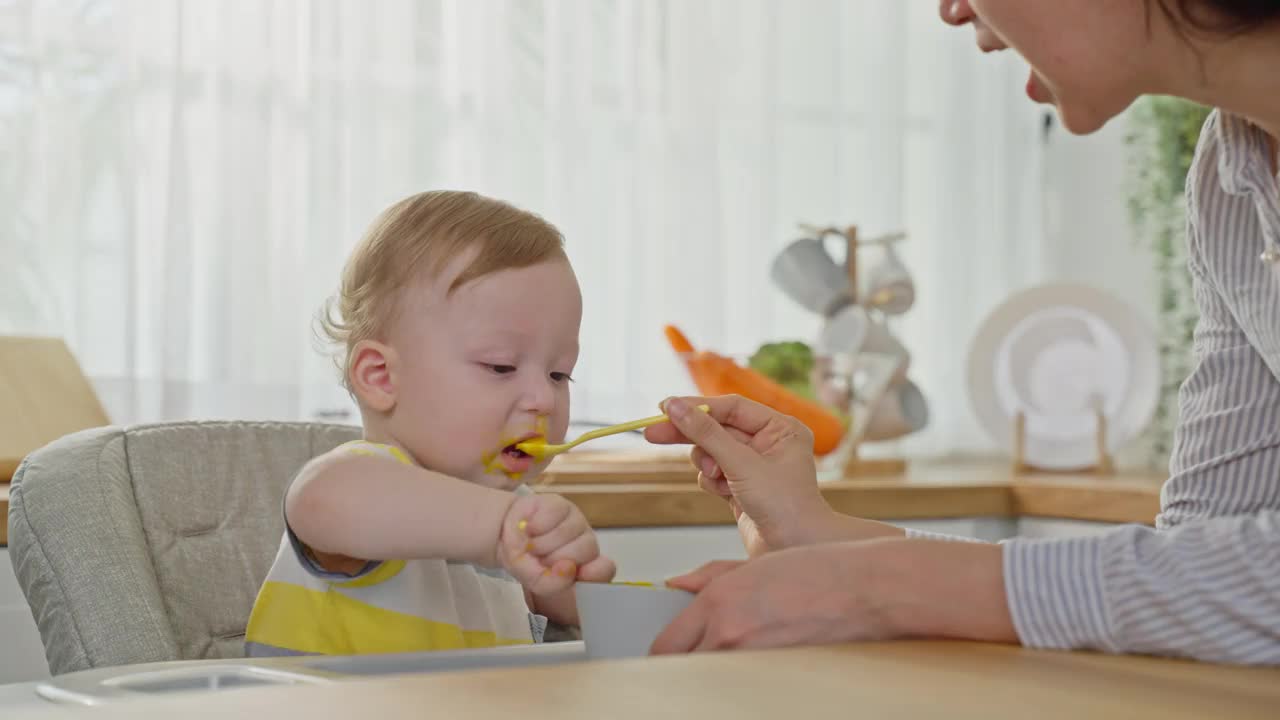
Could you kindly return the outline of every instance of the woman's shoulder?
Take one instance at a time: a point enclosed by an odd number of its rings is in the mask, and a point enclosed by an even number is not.
[[[1207,117],[1201,128],[1193,157],[1186,176],[1185,195],[1188,215],[1193,225],[1202,213],[1201,200],[1214,198],[1224,194],[1221,180],[1220,169],[1222,146],[1219,129],[1221,121],[1221,112],[1215,109]]]

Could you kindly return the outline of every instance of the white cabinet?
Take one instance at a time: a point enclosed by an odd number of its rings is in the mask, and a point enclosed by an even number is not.
[[[1110,523],[1047,518],[1019,518],[1017,528],[1018,537],[1039,538],[1051,538],[1076,537],[1099,534],[1115,528],[1116,524]]]
[[[0,547],[0,684],[42,679],[49,677],[43,646],[29,608],[14,575],[7,548]]]
[[[1017,521],[1009,518],[987,517],[978,517],[974,518],[960,518],[913,520],[888,520],[889,523],[912,530],[973,538],[989,542],[996,542],[1013,536],[1017,530]]]
[[[734,525],[602,529],[597,531],[602,552],[616,562],[619,580],[657,582],[692,570],[710,561],[729,559],[745,559],[746,555]]]
[[[598,529],[602,551],[617,563],[619,580],[657,582],[692,570],[710,561],[725,559],[745,559],[746,555],[735,526],[731,525],[706,526]],[[1012,535],[1016,527],[1015,521],[999,518],[957,518],[952,519],[889,521],[898,526],[929,532],[966,536],[994,542]]]

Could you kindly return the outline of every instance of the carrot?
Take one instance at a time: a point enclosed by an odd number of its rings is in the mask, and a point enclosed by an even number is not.
[[[733,394],[733,390],[727,389],[723,381],[725,374],[725,363],[733,363],[729,359],[703,351],[696,351],[686,337],[676,327],[668,325],[664,329],[668,342],[685,363],[695,385],[700,393],[711,396],[718,395]]]
[[[700,392],[705,395],[712,396],[738,394],[735,384],[732,382],[733,370],[738,367],[733,360],[710,351],[699,351],[686,356],[686,365]]]
[[[664,331],[669,343],[675,352],[681,354],[691,353],[695,350],[689,340],[674,326],[668,325],[664,327]]]
[[[681,355],[699,392],[707,396],[738,394],[761,403],[803,422],[814,433],[814,452],[818,457],[828,454],[840,444],[845,432],[845,425],[838,416],[820,404],[798,395],[754,369],[740,366],[731,358],[709,351],[696,351],[686,337],[675,327],[668,325],[664,329],[668,341],[676,352]]]
[[[826,455],[836,449],[845,434],[845,427],[840,418],[818,403],[799,396],[770,378],[753,369],[740,366],[730,360],[724,368],[724,383],[738,394],[756,401],[803,422],[814,433],[814,453],[818,456]]]

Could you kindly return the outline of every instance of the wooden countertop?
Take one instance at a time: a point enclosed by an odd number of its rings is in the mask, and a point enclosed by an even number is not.
[[[1039,517],[1107,522],[1152,524],[1157,513],[1163,476],[1122,472],[1109,477],[1083,473],[1043,473],[1015,476],[1008,465],[996,462],[951,461],[910,463],[907,473],[825,483],[822,492],[836,510],[862,517],[891,520],[967,517]],[[684,456],[636,452],[582,453],[561,456],[550,468],[537,489],[562,494],[579,506],[593,526],[601,528],[732,524],[732,519],[724,502],[697,489],[696,474]],[[7,544],[8,484],[0,483],[0,545]]]
[[[1122,523],[1152,524],[1159,509],[1159,495],[1165,477],[1146,473],[1121,472],[1107,477],[1086,473],[1042,473],[1015,475],[1008,463],[975,461],[912,462],[905,473],[823,483],[823,493],[835,510],[872,519],[914,519],[968,517],[1038,517]],[[561,456],[544,475],[540,490],[559,493],[576,502],[596,528],[725,524],[733,522],[723,501],[696,488],[696,474],[685,456],[636,452],[582,453]]]
[[[31,718],[91,717],[100,720],[181,718],[290,717],[327,718],[374,717],[390,720],[431,717],[507,720],[527,718],[638,720],[673,717],[738,720],[791,718],[944,718],[952,720],[1103,718],[1178,720],[1274,718],[1280,705],[1280,670],[1217,666],[1170,660],[1028,650],[1007,646],[937,642],[902,642],[568,664],[556,666],[393,677],[325,685],[236,690],[218,694],[143,700],[89,708],[51,707]]]

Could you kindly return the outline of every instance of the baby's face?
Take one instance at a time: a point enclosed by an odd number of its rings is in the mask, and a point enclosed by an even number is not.
[[[493,487],[508,489],[546,467],[510,447],[516,442],[540,435],[551,443],[563,442],[568,424],[571,374],[577,362],[582,305],[578,284],[568,261],[554,260],[526,268],[493,273],[462,286],[449,295],[445,293],[457,270],[409,291],[390,340],[400,359],[396,407],[389,418],[393,434],[420,463],[431,469]]]

